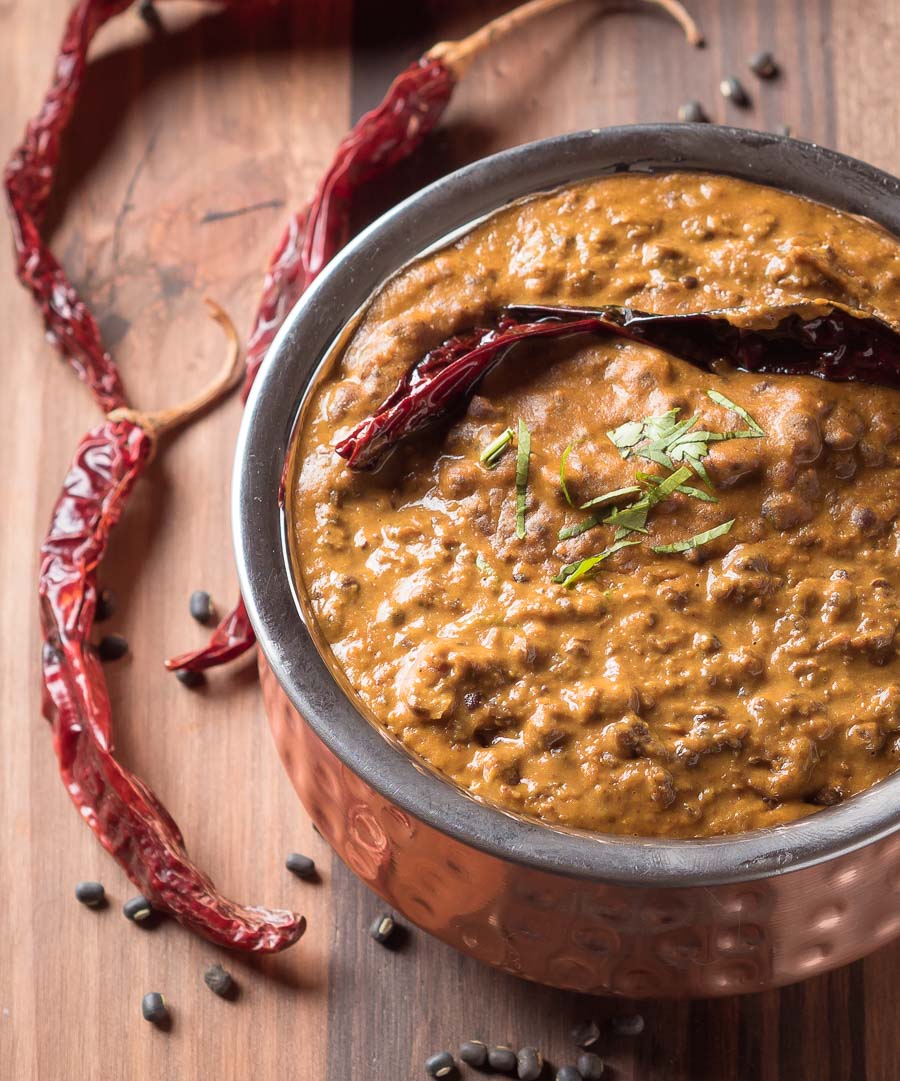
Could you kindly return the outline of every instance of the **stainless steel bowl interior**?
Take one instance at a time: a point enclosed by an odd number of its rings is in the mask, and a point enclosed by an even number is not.
[[[480,802],[425,768],[365,719],[340,685],[303,620],[294,593],[277,494],[292,430],[307,389],[346,323],[393,272],[443,238],[516,199],[574,181],[622,171],[644,172],[695,169],[727,174],[785,189],[869,218],[900,235],[900,181],[864,163],[820,147],[779,136],[710,125],[642,125],[576,133],[515,148],[463,168],[408,198],[363,232],[338,255],[290,313],[257,376],[239,434],[233,477],[233,534],[242,593],[262,650],[294,706],[333,752],[372,787],[405,811],[463,842],[502,858],[552,872],[634,886],[709,885],[760,878],[811,865],[858,848],[900,829],[900,773],[845,803],[784,826],[719,838],[684,840],[601,836],[560,829],[518,817]]]

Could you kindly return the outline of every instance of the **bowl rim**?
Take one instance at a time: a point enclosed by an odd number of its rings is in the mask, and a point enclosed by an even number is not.
[[[787,824],[721,837],[685,839],[599,835],[561,828],[518,816],[480,801],[427,768],[387,737],[360,712],[338,683],[307,628],[293,592],[278,491],[294,425],[302,399],[343,326],[394,271],[437,242],[519,197],[610,173],[703,170],[767,184],[870,218],[900,236],[900,180],[872,166],[831,150],[783,136],[715,125],[647,124],[577,132],[521,145],[479,160],[440,179],[397,204],[343,248],[292,309],[268,351],[246,405],[236,447],[232,489],[232,529],[241,593],[263,654],[293,706],[338,759],[375,791],[416,819],[470,847],[538,871],[619,885],[665,887],[708,886],[754,880],[795,870],[844,855],[900,829],[900,772],[841,804]]]

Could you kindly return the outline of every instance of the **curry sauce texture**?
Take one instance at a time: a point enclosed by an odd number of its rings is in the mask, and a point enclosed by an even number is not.
[[[724,358],[708,373],[644,344],[588,336],[516,346],[451,419],[400,445],[379,471],[354,473],[334,451],[334,444],[381,404],[412,364],[453,334],[488,324],[508,304],[626,305],[656,313],[694,312],[736,306],[760,309],[816,299],[837,300],[900,322],[900,244],[873,224],[785,193],[721,176],[672,173],[601,178],[512,205],[401,272],[381,289],[305,408],[287,505],[294,553],[308,607],[340,668],[371,716],[416,755],[477,797],[553,824],[607,833],[695,838],[780,824],[842,801],[892,773],[900,762],[900,669],[897,658],[900,392],[874,386],[739,372]],[[623,429],[668,414],[673,422],[696,417],[695,430],[745,434],[702,445],[688,481],[651,507],[641,533],[602,520],[660,483],[672,470],[620,447]],[[522,421],[530,436],[523,537],[517,529],[516,479]],[[582,504],[623,487],[633,492],[599,507],[599,523],[561,541],[559,534],[589,517]],[[629,541],[572,583],[560,572],[613,547],[617,537]],[[492,468],[481,462],[482,451],[511,428]]]

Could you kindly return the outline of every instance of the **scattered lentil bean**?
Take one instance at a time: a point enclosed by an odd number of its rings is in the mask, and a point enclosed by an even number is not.
[[[115,595],[112,591],[104,589],[99,592],[96,603],[94,621],[98,623],[108,620],[114,613],[116,609],[116,599]]]
[[[176,671],[176,679],[185,686],[191,688],[196,688],[205,684],[206,680],[205,674],[201,671],[182,669]]]
[[[98,908],[103,907],[106,903],[105,889],[101,883],[94,881],[82,881],[77,884],[75,890],[75,895],[77,900],[84,905],[91,908]]]
[[[138,895],[125,902],[123,906],[123,912],[124,916],[133,922],[144,922],[152,916],[153,912],[152,906],[149,900],[142,895]]]
[[[759,77],[765,79],[770,79],[777,75],[778,71],[778,67],[772,54],[770,51],[759,51],[750,58],[749,65],[752,72]]]
[[[114,661],[123,657],[128,653],[129,647],[127,640],[123,636],[116,634],[111,634],[103,636],[97,646],[97,653],[102,661]]]
[[[592,1052],[584,1052],[576,1059],[576,1066],[580,1074],[584,1081],[598,1081],[603,1077],[605,1068],[603,1060],[596,1054]]]
[[[565,1065],[558,1069],[555,1076],[555,1081],[582,1081],[581,1075],[576,1067],[572,1065]]]
[[[683,122],[702,123],[709,123],[709,118],[701,103],[695,100],[691,100],[678,107],[678,119]]]
[[[460,1044],[459,1051],[459,1056],[462,1061],[468,1065],[478,1068],[483,1066],[487,1063],[488,1055],[488,1050],[486,1046],[482,1041],[474,1040],[469,1040]]]
[[[297,877],[305,880],[309,880],[315,878],[316,874],[315,862],[310,857],[297,853],[290,853],[285,861],[286,868]]]
[[[614,1017],[611,1022],[612,1028],[616,1035],[627,1036],[636,1036],[643,1032],[645,1025],[644,1018],[639,1014],[631,1014]]]
[[[213,613],[213,606],[209,593],[199,590],[193,592],[190,597],[189,604],[189,610],[192,617],[201,624],[207,624],[211,621]]]
[[[448,1077],[457,1071],[455,1061],[452,1055],[449,1051],[440,1051],[430,1056],[425,1063],[425,1068],[427,1072],[431,1077],[440,1078]]]
[[[720,82],[719,88],[722,96],[731,101],[736,105],[742,107],[748,107],[750,104],[750,99],[744,87],[736,77],[732,76],[724,79]]]
[[[492,1069],[505,1073],[511,1073],[517,1069],[517,1058],[515,1052],[509,1047],[505,1045],[499,1045],[490,1049],[488,1055],[488,1061]]]
[[[218,963],[209,967],[203,974],[204,981],[211,991],[220,997],[227,998],[233,993],[235,985],[232,975]]]
[[[574,1043],[579,1047],[586,1050],[591,1048],[599,1041],[601,1033],[599,1027],[596,1022],[592,1020],[588,1020],[577,1024],[571,1031],[571,1037]]]
[[[390,915],[384,914],[377,916],[371,925],[369,933],[374,940],[380,944],[386,944],[394,933],[396,929],[396,923]]]
[[[169,1013],[164,996],[157,992],[152,992],[144,995],[141,1004],[141,1008],[144,1019],[156,1025],[161,1025],[166,1023],[169,1019]]]
[[[543,1059],[541,1053],[533,1047],[524,1047],[517,1053],[517,1077],[522,1081],[537,1081],[543,1071]]]

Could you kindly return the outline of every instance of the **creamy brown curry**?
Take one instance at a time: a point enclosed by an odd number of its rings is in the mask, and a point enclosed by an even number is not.
[[[507,208],[445,248],[404,270],[380,291],[306,411],[288,504],[297,560],[314,619],[365,707],[410,750],[478,797],[551,823],[604,832],[693,838],[783,823],[845,799],[890,774],[900,763],[900,667],[897,660],[900,392],[869,386],[740,373],[722,362],[712,374],[641,344],[586,337],[520,346],[483,382],[457,419],[401,445],[379,472],[350,472],[333,444],[380,404],[411,364],[452,334],[483,324],[508,303],[623,304],[660,314],[830,298],[900,321],[900,244],[873,225],[788,194],[719,176],[674,173],[660,176],[617,176],[579,185]],[[561,542],[558,531],[585,519],[577,505],[664,469],[640,458],[623,458],[607,432],[676,409],[717,433],[745,427],[739,414],[709,398],[712,389],[751,415],[764,436],[711,443],[703,461],[714,503],[678,491],[652,508],[643,533],[571,587],[553,581],[562,567],[609,548],[616,529],[602,524]],[[516,536],[516,441],[488,468],[478,460],[486,445],[522,419],[531,435],[524,539]],[[653,552],[734,519],[730,532],[682,553]],[[560,483],[560,458],[571,444],[565,468],[571,507]]]

